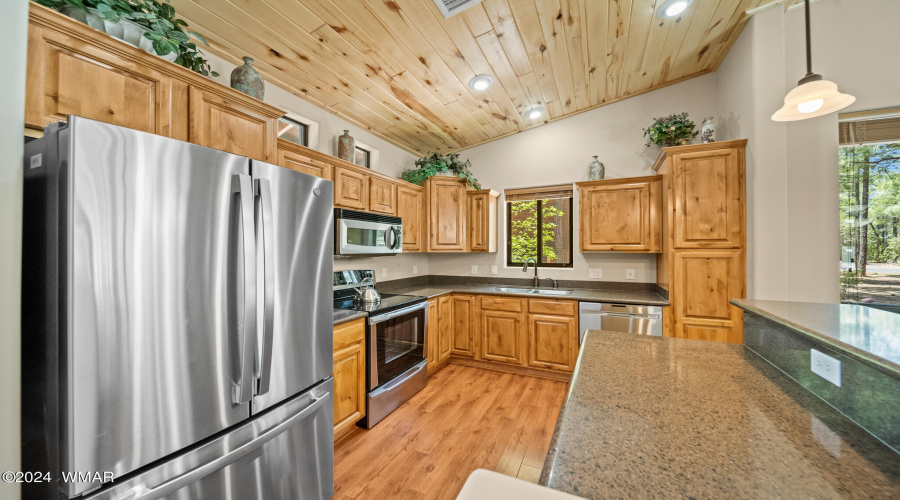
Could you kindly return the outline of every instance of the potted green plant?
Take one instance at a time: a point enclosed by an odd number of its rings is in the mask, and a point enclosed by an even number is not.
[[[644,136],[648,138],[647,146],[654,144],[666,147],[687,144],[700,133],[696,131],[694,122],[690,120],[687,113],[685,112],[679,114],[675,114],[660,118],[654,118],[653,124],[644,130]]]
[[[415,161],[416,168],[407,170],[402,173],[402,179],[417,185],[423,185],[426,180],[436,175],[454,175],[466,181],[468,185],[476,189],[481,189],[480,185],[473,175],[470,169],[472,163],[468,160],[462,161],[457,153],[452,153],[445,155],[434,152],[430,152],[422,158]]]

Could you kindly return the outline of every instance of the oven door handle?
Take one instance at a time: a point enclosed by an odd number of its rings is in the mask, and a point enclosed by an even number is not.
[[[401,309],[382,315],[373,316],[368,319],[368,324],[373,325],[413,312],[424,309],[427,309],[428,305],[427,300],[425,302]]]

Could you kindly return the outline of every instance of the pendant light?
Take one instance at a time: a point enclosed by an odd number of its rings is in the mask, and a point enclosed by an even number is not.
[[[805,0],[806,49],[807,63],[807,74],[799,81],[797,86],[787,94],[784,100],[784,106],[773,114],[771,119],[775,121],[794,121],[821,116],[843,109],[855,101],[855,97],[848,94],[839,93],[836,83],[827,80],[823,80],[821,75],[812,72],[811,57],[810,26],[809,0]]]

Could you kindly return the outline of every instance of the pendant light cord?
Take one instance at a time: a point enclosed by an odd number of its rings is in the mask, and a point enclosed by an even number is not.
[[[805,17],[806,39],[806,46],[807,68],[807,76],[812,75],[811,54],[811,46],[810,23],[810,0],[805,0]]]

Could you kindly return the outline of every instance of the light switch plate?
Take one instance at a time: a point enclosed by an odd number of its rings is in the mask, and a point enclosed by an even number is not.
[[[815,349],[810,349],[811,359],[811,371],[839,387],[841,387],[841,362],[838,360]]]
[[[602,269],[590,269],[589,272],[589,277],[592,279],[602,279]]]
[[[498,266],[496,265],[492,265],[490,268],[490,273],[493,275],[497,275],[498,273]]]
[[[419,266],[415,265],[413,267],[413,274],[418,274],[418,267]]]
[[[388,275],[388,268],[382,268],[382,278],[386,278]]]
[[[476,265],[472,265],[471,268],[471,274],[478,274],[478,266]]]
[[[625,279],[629,280],[633,280],[636,279],[635,276],[635,269],[626,269],[625,274]]]

